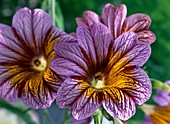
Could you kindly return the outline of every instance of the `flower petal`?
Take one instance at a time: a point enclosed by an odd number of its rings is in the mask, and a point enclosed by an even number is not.
[[[113,88],[111,89],[107,89],[105,92],[105,100],[103,104],[103,106],[108,113],[112,116],[117,118],[121,118],[120,119],[125,121],[126,120],[127,120],[134,115],[136,110],[135,109],[135,104],[132,98],[130,97],[126,94],[125,94],[120,90],[118,90]]]
[[[87,25],[85,26],[90,26],[94,23],[96,23],[100,22],[100,17],[95,13],[91,11],[85,11],[83,14],[83,18],[84,19],[76,18],[76,20],[78,26],[82,26]]]
[[[9,102],[12,103],[18,100],[18,92],[14,85],[11,85],[11,80],[13,76],[15,76],[14,70],[16,70],[16,73],[18,73],[21,71],[20,68],[19,69],[17,65],[15,65],[17,60],[20,60],[20,58],[23,58],[23,60],[21,60],[21,63],[26,61],[24,60],[28,60],[30,59],[29,56],[25,56],[25,52],[23,48],[19,42],[16,38],[11,27],[1,24],[0,25],[0,62],[0,87],[1,91],[0,93],[0,97],[3,98]]]
[[[45,72],[44,78],[39,75],[34,75],[34,77],[33,77],[26,82],[25,83],[25,87],[24,85],[23,90],[21,96],[21,100],[29,107],[37,109],[40,108],[45,108],[49,107],[54,100],[55,98],[56,100],[57,92],[61,82],[59,81],[59,77],[56,76],[58,75],[50,74],[53,72]],[[23,83],[25,82],[21,82],[19,83]],[[50,78],[51,77],[53,78]]]
[[[137,33],[138,37],[138,40],[144,43],[149,43],[149,44],[153,43],[156,39],[156,37],[153,32],[152,32],[148,30],[143,30]]]
[[[1,64],[0,65],[2,65],[2,62],[7,62],[17,60],[21,58],[21,57],[27,60],[30,60],[29,56],[26,56],[26,51],[24,51],[24,46],[22,46],[22,45],[15,36],[13,32],[13,29],[11,27],[1,24],[0,25],[0,47],[1,47],[0,51],[0,55],[1,59],[0,60]]]
[[[26,8],[21,9],[17,11],[13,18],[12,26],[15,28],[16,32],[19,36],[19,39],[23,41],[27,45],[31,46],[36,49],[37,48],[41,45],[44,40],[43,40],[47,33],[50,29],[52,26],[52,22],[51,18],[47,13],[40,9],[36,9],[32,11],[25,7]]]
[[[161,106],[165,106],[170,104],[170,101],[166,96],[162,95],[155,95],[157,96],[153,96],[155,97],[153,98],[156,103]]]
[[[65,77],[65,78],[73,76],[71,75],[77,76],[84,76],[88,74],[87,71],[87,62],[84,58],[83,60],[83,55],[81,53],[80,49],[78,48],[78,44],[74,43],[66,43],[62,42],[64,43],[59,43],[55,46],[55,50],[57,55],[52,61],[51,64],[51,68],[61,76]]]
[[[61,86],[57,94],[57,99],[56,97],[57,105],[62,108],[63,108],[71,106],[71,109],[73,117],[78,120],[81,120],[86,118],[93,114],[101,105],[102,103],[102,98],[98,98],[99,94],[92,89],[87,82],[85,82],[82,80],[77,81],[73,79],[67,78]],[[101,94],[100,96],[102,97]]]
[[[98,97],[102,97],[104,96],[100,96],[99,93],[100,92],[95,91],[91,88],[89,88],[85,90],[78,98],[73,104],[71,107],[72,114],[75,119],[80,120],[90,117],[102,104],[102,98],[100,98]]]
[[[118,75],[117,73],[117,77],[111,77],[107,78],[106,76],[106,83],[109,83],[111,88],[106,89],[105,97],[106,96],[107,96],[105,100],[107,101],[104,104],[105,108],[112,116],[117,117],[123,120],[126,120],[132,116],[135,112],[135,104],[141,105],[149,99],[151,95],[151,83],[148,76],[147,75],[142,69],[138,68],[132,68],[128,67],[130,68],[126,68],[123,70]]]
[[[144,14],[134,14],[132,15],[127,18],[126,19],[124,25],[125,23],[125,29],[123,30],[127,31],[130,31],[137,32],[148,29],[151,23],[151,21],[150,17]]]
[[[88,24],[81,18],[76,18],[76,22],[78,26],[87,26]]]
[[[127,10],[125,5],[123,4],[121,5],[117,7],[116,6],[115,15],[116,15],[114,19],[114,37],[115,39],[122,34],[122,30],[123,24],[126,18]]]
[[[101,17],[103,22],[105,23],[103,24],[106,24],[113,34],[114,39],[116,39],[118,36],[122,34],[122,30],[123,24],[126,18],[127,10],[125,5],[123,4],[117,7],[114,7],[114,6],[110,4],[106,4],[104,8],[103,9],[102,13],[102,17]]]
[[[88,28],[86,27],[78,27],[77,32],[78,44],[79,42],[80,48],[81,48],[85,51],[88,57],[89,58],[85,58],[90,61],[89,62],[93,63],[93,66],[94,68],[97,63],[98,67],[96,68],[100,69],[101,64],[105,61],[108,53],[109,46],[113,44],[111,35],[108,29],[104,25],[100,24],[95,24]]]
[[[58,91],[56,100],[57,104],[60,108],[64,108],[68,107],[75,102],[76,98],[77,100],[81,94],[89,87],[87,83],[85,82],[78,82],[78,81],[73,79],[67,78],[62,84]]]
[[[95,52],[98,64],[97,62],[97,67],[99,70],[105,61],[106,63],[107,56],[109,52],[111,46],[112,48],[113,44],[113,40],[111,35],[109,31],[104,25],[94,24],[96,25],[92,25],[90,28],[91,34],[93,37],[93,46],[95,50],[94,52]]]
[[[91,120],[92,120],[91,117],[81,120],[76,120],[72,115],[71,119],[71,123],[74,124],[90,124]]]
[[[110,60],[105,70],[105,73],[109,73],[109,70],[113,70],[112,71],[111,73],[113,74],[119,71],[123,68],[127,66],[137,66],[141,67],[148,59],[150,55],[151,51],[150,46],[147,44],[142,44],[137,41],[137,35],[135,33],[131,32],[126,32],[117,38],[114,42],[114,51],[113,55],[110,56]]]
[[[153,113],[149,116],[151,120],[153,123],[154,124],[169,124],[170,122],[170,105],[166,105],[168,106],[155,106],[154,111],[154,113]]]
[[[19,99],[18,96],[18,92],[14,87],[10,85],[10,81],[9,80],[7,81],[2,84],[1,83],[0,90],[0,98],[2,98],[9,102],[9,103],[13,103],[17,101]],[[0,78],[4,78],[2,77],[0,76]]]
[[[108,28],[111,32],[113,35],[114,31],[114,23],[115,13],[114,15],[115,11],[115,7],[111,4],[106,4],[103,8],[102,12],[102,16],[101,17],[102,21]]]
[[[85,54],[87,54],[89,61],[91,61],[90,63],[96,64],[97,60],[95,53],[95,50],[92,37],[91,33],[88,27],[85,27],[82,26],[78,27],[76,31],[77,37],[78,42],[81,48],[84,50]]]

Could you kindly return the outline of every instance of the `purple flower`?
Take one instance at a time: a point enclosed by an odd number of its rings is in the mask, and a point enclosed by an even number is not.
[[[157,90],[157,94],[158,95],[154,96],[154,101],[160,106],[152,105],[144,105],[140,107],[145,113],[146,114],[145,121],[141,123],[144,124],[153,124],[151,123],[158,124],[170,124],[170,92],[162,90]],[[170,86],[170,81],[166,81],[165,83]]]
[[[163,106],[170,105],[170,92],[162,90],[157,90],[157,94],[158,95],[154,96],[154,100],[158,105]],[[167,81],[164,83],[170,86],[170,81]]]
[[[12,103],[20,99],[29,107],[34,108],[45,108],[50,106],[52,102],[56,97],[57,91],[60,84],[60,79],[56,73],[49,66],[50,62],[55,55],[53,48],[54,44],[62,40],[61,36],[64,36],[65,33],[54,27],[53,28],[51,17],[47,13],[40,9],[36,9],[32,11],[27,8],[23,8],[18,10],[14,16],[12,23],[12,28],[6,25],[0,24],[0,84],[0,97],[5,99],[9,102]]]
[[[108,27],[108,28],[111,32],[114,39],[115,39],[121,35],[122,33],[127,32],[133,31],[134,32],[138,35],[138,40],[142,42],[151,44],[151,43],[155,41],[155,35],[150,31],[148,29],[151,23],[151,21],[150,17],[144,14],[134,14],[126,18],[127,10],[126,6],[123,4],[117,7],[115,7],[111,4],[106,4],[103,9],[102,14],[102,16],[100,17],[95,13],[91,11],[85,11],[82,19],[80,18],[76,18],[77,23],[79,26],[82,25],[90,26],[91,25],[95,22],[96,23],[102,23]]]
[[[128,32],[121,35],[114,41],[107,27],[103,25],[98,23],[90,26],[90,27],[85,26],[81,26],[77,28],[76,34],[78,43],[58,43],[54,48],[56,52],[57,56],[52,60],[51,65],[52,69],[58,73],[62,77],[66,79],[59,89],[56,100],[58,105],[60,108],[71,107],[72,114],[75,119],[79,120],[87,118],[90,116],[102,105],[111,116],[125,120],[129,119],[133,115],[135,114],[135,104],[142,104],[150,98],[151,92],[151,84],[149,79],[146,73],[140,68],[148,59],[150,55],[150,46],[147,44],[142,44],[138,42],[136,34],[132,32]]]

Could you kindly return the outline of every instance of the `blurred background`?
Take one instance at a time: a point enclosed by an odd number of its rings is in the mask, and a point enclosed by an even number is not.
[[[165,81],[170,79],[170,13],[169,15],[170,9],[170,0],[56,0],[56,10],[59,11],[59,16],[61,25],[56,25],[68,33],[75,32],[76,28],[76,24],[75,19],[77,17],[82,17],[83,12],[86,10],[91,10],[95,12],[100,15],[102,11],[103,6],[107,3],[111,3],[116,6],[122,4],[126,4],[128,11],[128,15],[136,13],[144,13],[150,16],[152,20],[152,23],[150,27],[150,30],[155,33],[157,40],[151,45],[152,49],[152,54],[149,60],[143,68],[148,74],[152,78],[158,79],[164,82]],[[16,11],[21,8],[26,6],[32,9],[37,8],[41,8],[47,11],[46,4],[47,0],[0,0],[0,23],[11,25],[12,23],[12,18]],[[58,108],[54,103],[50,109],[49,107],[49,113],[52,120],[53,118],[55,124],[63,124],[64,114],[68,114],[63,110]],[[43,116],[47,114],[47,111],[41,110],[36,110],[34,114],[38,114],[39,122],[40,123],[48,124],[50,119],[47,115],[46,121],[42,122]],[[130,120],[129,124],[138,124],[143,118],[143,113],[137,110],[137,114]],[[152,103],[152,97],[147,103]],[[0,111],[2,106],[0,101]],[[0,124],[5,124],[5,123],[0,122]],[[0,113],[0,120],[2,116]],[[155,92],[153,89],[153,95]],[[12,110],[9,107],[8,110]],[[64,122],[67,124],[70,122]],[[18,106],[18,103],[15,105]],[[14,113],[16,112],[11,111]],[[64,27],[63,24],[61,24],[64,23]],[[11,123],[6,123],[7,124]]]

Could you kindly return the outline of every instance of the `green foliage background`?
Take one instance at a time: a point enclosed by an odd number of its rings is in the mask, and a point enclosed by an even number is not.
[[[59,3],[63,14],[64,20],[65,31],[68,33],[75,32],[76,30],[76,25],[75,18],[78,17],[82,17],[83,12],[86,10],[91,10],[95,12],[100,15],[103,7],[106,3],[111,3],[117,6],[120,4],[126,4],[128,11],[128,15],[130,15],[136,13],[144,13],[150,16],[152,20],[152,23],[150,27],[150,30],[154,32],[157,38],[155,42],[151,45],[152,49],[152,54],[149,60],[145,66],[144,68],[145,70],[151,78],[155,78],[161,80],[161,81],[165,81],[170,79],[170,1],[168,0],[58,0]],[[38,0],[40,1],[34,0],[0,0],[0,23],[5,23],[3,24],[11,25],[12,19],[12,17],[18,9],[23,7],[26,6],[32,9],[36,8],[40,8],[43,1],[44,0]],[[143,118],[143,116],[141,117],[142,113],[140,111],[136,116],[132,118],[132,119],[136,121],[130,122],[130,124],[137,124],[137,122]],[[152,103],[152,99],[148,102]],[[155,93],[155,91],[152,92]]]

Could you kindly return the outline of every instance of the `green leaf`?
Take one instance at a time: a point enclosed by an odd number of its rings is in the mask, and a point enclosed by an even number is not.
[[[13,106],[4,100],[2,99],[0,99],[0,107],[3,108],[4,108],[11,112],[15,114],[19,117],[27,123],[25,124],[36,124],[32,119],[28,113],[22,109],[17,107]]]

